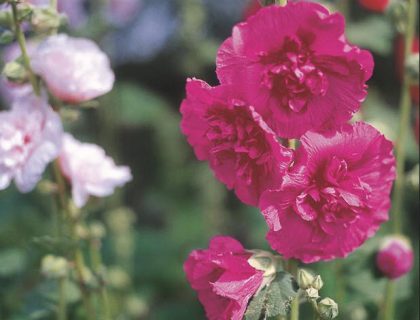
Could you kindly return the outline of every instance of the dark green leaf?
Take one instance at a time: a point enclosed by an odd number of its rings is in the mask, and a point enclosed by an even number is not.
[[[256,320],[267,319],[267,317],[275,317],[281,315],[286,315],[288,314],[291,301],[297,296],[298,288],[296,281],[291,274],[284,272],[278,272],[274,280],[256,296],[251,300],[244,318],[247,320]]]

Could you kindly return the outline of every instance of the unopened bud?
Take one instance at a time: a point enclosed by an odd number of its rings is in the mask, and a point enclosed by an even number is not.
[[[397,31],[400,33],[405,33],[406,28],[408,19],[407,20],[408,14],[408,6],[407,2],[403,1],[392,1],[388,7],[387,12],[388,15],[393,22]]]
[[[77,224],[75,227],[75,232],[76,236],[80,239],[85,240],[88,238],[89,234],[89,230],[84,226],[80,224]]]
[[[104,225],[100,222],[92,222],[89,228],[90,230],[90,235],[92,238],[99,239],[104,238],[106,234],[106,230]]]
[[[274,255],[269,252],[261,250],[253,250],[253,255],[248,259],[248,263],[254,268],[261,271],[264,271],[264,275],[265,277],[270,276],[276,273],[277,271],[277,260],[276,260]]]
[[[67,260],[64,258],[51,255],[47,255],[42,259],[41,266],[41,271],[44,276],[48,278],[63,278],[67,276],[69,266]]]
[[[301,289],[307,289],[313,286],[312,285],[312,284],[315,278],[313,274],[309,271],[304,269],[299,269],[297,275],[297,280],[298,284]]]
[[[10,81],[16,83],[23,83],[27,81],[28,77],[27,71],[23,65],[17,61],[12,61],[8,63],[7,63],[4,68],[2,74]]]
[[[134,318],[141,318],[146,316],[149,311],[149,308],[145,300],[133,295],[128,297],[126,301],[126,305],[127,311],[130,316]]]
[[[306,295],[308,299],[313,300],[315,300],[319,298],[319,294],[317,289],[313,288],[309,288],[305,290]]]
[[[65,20],[63,19],[62,15],[58,14],[57,11],[49,7],[34,7],[32,15],[31,23],[34,29],[35,30],[40,33],[48,33],[52,31],[56,30],[62,25]]]
[[[381,246],[376,257],[376,264],[381,273],[386,277],[393,279],[399,278],[407,273],[412,269],[414,260],[414,256],[412,247],[408,238],[400,235],[393,235],[384,238],[382,242]]]
[[[108,285],[115,289],[118,289],[122,290],[127,288],[130,284],[130,278],[128,274],[122,269],[118,267],[109,267],[107,273],[107,281]]]
[[[320,290],[323,286],[323,281],[320,275],[316,275],[318,276],[315,276],[314,281],[312,283],[312,287],[317,290]]]
[[[323,298],[318,304],[318,310],[320,317],[324,320],[328,320],[336,318],[338,315],[338,306],[336,302],[333,299],[329,298]]]

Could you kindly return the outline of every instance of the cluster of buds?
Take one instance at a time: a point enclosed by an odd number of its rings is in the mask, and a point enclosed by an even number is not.
[[[65,258],[57,256],[50,255],[46,255],[42,260],[41,265],[41,273],[47,278],[54,279],[58,279],[67,277],[69,270],[69,264],[68,262]]]
[[[319,294],[319,290],[323,287],[323,281],[320,275],[316,275],[308,270],[303,269],[299,269],[297,276],[297,281],[300,288],[304,291],[306,299],[311,303],[316,312],[317,312],[321,319],[326,320],[335,319],[338,315],[338,306],[336,302],[332,299],[327,297],[322,299],[318,302],[316,301],[320,298]]]

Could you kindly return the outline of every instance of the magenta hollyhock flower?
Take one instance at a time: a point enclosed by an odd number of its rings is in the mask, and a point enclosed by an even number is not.
[[[247,204],[257,206],[260,195],[265,189],[278,186],[283,173],[291,161],[294,153],[280,144],[277,140],[275,135],[268,127],[254,108],[245,103],[237,93],[233,86],[226,86],[211,87],[203,81],[190,78],[187,83],[187,97],[181,105],[181,112],[183,116],[181,124],[182,131],[187,137],[188,141],[193,147],[198,160],[207,160],[215,173],[216,177],[230,189],[234,189],[240,200]]]
[[[32,67],[37,74],[45,81],[50,92],[58,98],[66,102],[75,104],[93,99],[106,93],[112,89],[114,81],[114,74],[110,67],[110,62],[108,58],[92,40],[80,38],[73,38],[63,34],[51,36],[41,43],[31,58]]]
[[[112,195],[116,187],[121,187],[132,179],[129,167],[123,166],[116,166],[113,160],[107,156],[102,148],[94,144],[82,143],[73,138],[70,134],[64,134],[63,139],[63,146],[59,158],[60,167],[64,175],[70,182],[72,186],[72,197],[75,205],[79,208],[84,206],[87,202],[90,195],[98,197],[103,197]]]
[[[373,127],[365,123],[359,122],[352,125],[345,125],[337,131],[326,133],[307,132],[301,139],[302,146],[296,151],[295,164],[290,169],[278,190],[268,190],[261,197],[260,207],[267,221],[269,228],[267,239],[272,247],[287,258],[296,258],[306,263],[346,256],[374,234],[381,223],[387,220],[390,206],[390,193],[395,174],[395,160],[392,153],[393,145]]]
[[[252,254],[246,251],[238,241],[230,237],[226,237],[219,236],[213,238],[210,242],[208,250],[196,250],[191,253],[184,265],[184,270],[192,288],[198,292],[198,298],[204,307],[208,320],[242,320],[249,301],[263,283],[264,271],[260,271],[252,267],[248,261]]]
[[[370,53],[349,44],[344,35],[344,17],[338,13],[330,14],[328,10],[319,4],[307,2],[291,2],[286,6],[269,6],[262,9],[246,21],[235,26],[231,37],[224,42],[219,50],[217,60],[217,75],[222,84],[235,83],[246,95],[247,101],[256,108],[270,127],[282,138],[297,138],[307,131],[339,126],[351,118],[352,114],[358,110],[367,93],[365,82],[372,76],[373,60]]]
[[[391,279],[395,279],[400,277],[408,273],[412,269],[414,261],[414,257],[413,250],[410,243],[408,239],[400,235],[392,235],[394,236],[389,236],[384,239],[380,249],[376,257],[376,264],[381,273],[385,276]]]
[[[0,190],[7,188],[13,179],[17,187],[21,192],[30,192],[40,180],[47,165],[56,158],[57,158],[61,148],[62,126],[59,116],[49,107],[45,99],[32,95],[28,95],[16,99],[11,110],[0,112]]]

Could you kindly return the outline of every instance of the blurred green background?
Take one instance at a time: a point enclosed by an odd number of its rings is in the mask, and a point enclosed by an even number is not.
[[[194,76],[216,85],[215,60],[217,48],[230,33],[233,25],[242,19],[250,2],[245,0],[143,0],[135,15],[123,23],[110,23],[91,1],[83,3],[85,19],[81,25],[68,27],[69,34],[95,39],[112,58],[117,81],[112,92],[99,100],[99,107],[83,110],[65,109],[66,127],[79,139],[99,144],[121,164],[130,165],[135,180],[106,200],[93,200],[89,205],[89,221],[102,221],[107,226],[107,235],[102,246],[114,310],[119,314],[118,319],[138,319],[167,320],[204,319],[203,311],[185,278],[182,265],[191,250],[206,247],[210,238],[219,234],[233,235],[248,248],[270,249],[265,241],[266,225],[258,210],[242,204],[215,179],[207,164],[197,161],[179,130],[179,105],[184,96],[185,79]],[[14,187],[0,193],[0,319],[52,319],[56,300],[54,283],[42,278],[39,272],[41,258],[48,253],[67,254],[66,244],[55,239],[52,232],[54,210],[52,196],[44,193],[42,187],[28,195],[19,194]],[[398,34],[389,16],[364,11],[355,1],[340,0],[327,2],[347,16],[347,34],[351,41],[374,52],[376,66],[373,78],[369,82],[369,96],[357,118],[367,120],[393,140],[396,135],[400,84],[396,70]],[[347,259],[311,265],[324,278],[325,286],[321,295],[333,297],[340,305],[340,319],[361,320],[375,319],[385,282],[376,277],[372,258],[381,236],[387,230],[385,225],[378,234]],[[419,223],[418,146],[410,129],[407,164],[407,180],[405,206],[405,229],[418,252],[418,230]],[[414,320],[419,318],[418,254],[416,254],[416,268],[398,282],[398,319]],[[76,288],[68,285],[70,307],[80,303],[80,296]],[[77,308],[71,308],[71,319],[79,319]],[[413,125],[419,106],[413,103]],[[302,319],[308,319],[307,312],[304,307]]]

